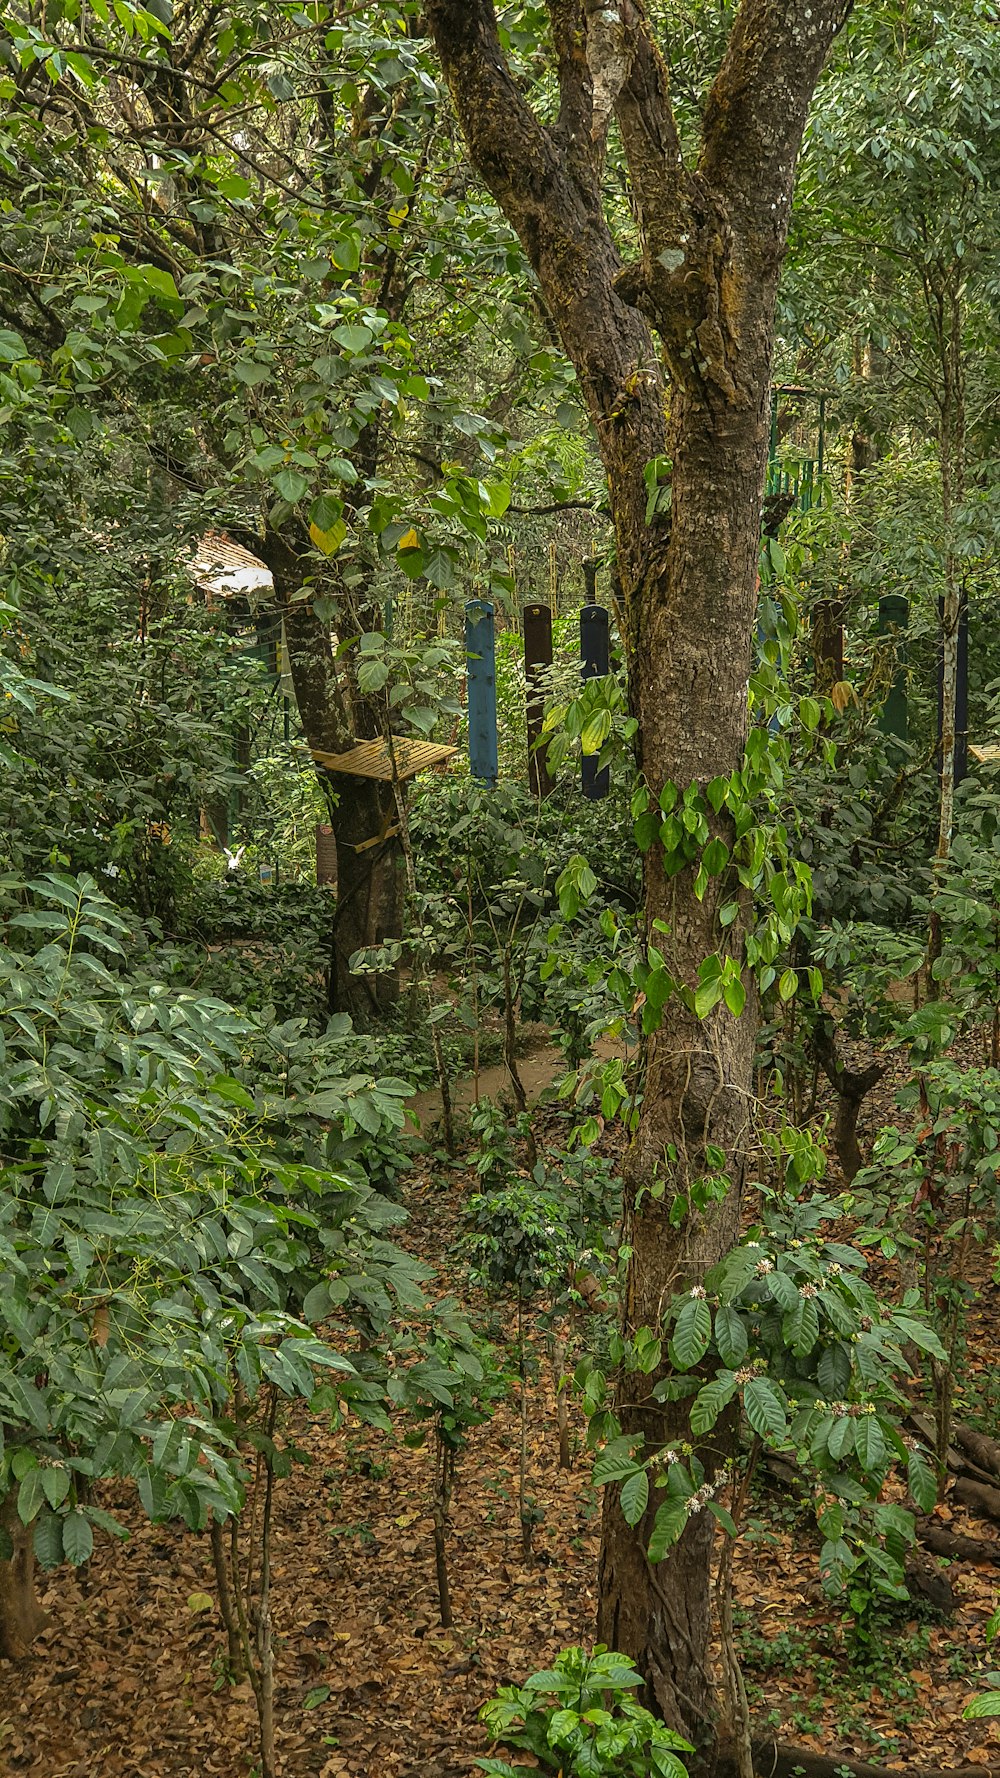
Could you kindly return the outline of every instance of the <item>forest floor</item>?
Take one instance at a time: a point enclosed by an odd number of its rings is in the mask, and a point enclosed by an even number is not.
[[[311,1459],[278,1488],[272,1603],[278,1640],[276,1709],[282,1778],[472,1778],[474,1756],[487,1750],[477,1711],[499,1686],[549,1664],[562,1647],[592,1639],[599,1513],[578,1423],[573,1468],[559,1469],[551,1367],[540,1339],[530,1409],[529,1487],[541,1514],[530,1564],[523,1559],[517,1504],[518,1414],[506,1405],[476,1433],[458,1471],[449,1544],[455,1629],[439,1627],[430,1515],[431,1457],[379,1433],[298,1419],[295,1435]],[[102,1497],[133,1532],[127,1544],[101,1542],[86,1570],[53,1574],[43,1595],[52,1620],[27,1661],[0,1671],[0,1772],[18,1778],[247,1778],[254,1769],[256,1719],[249,1684],[229,1684],[207,1537],[148,1522],[120,1484]],[[762,1488],[736,1562],[738,1619],[751,1703],[758,1725],[819,1750],[854,1755],[893,1767],[1000,1763],[1000,1728],[961,1720],[985,1662],[985,1625],[996,1603],[1000,1573],[993,1565],[951,1567],[958,1608],[949,1621],[916,1611],[882,1622],[867,1646],[853,1647],[846,1617],[820,1592],[816,1529],[786,1495]],[[405,1245],[442,1272],[474,1171],[427,1160],[410,1175]],[[987,1252],[982,1258],[958,1412],[996,1425],[995,1333],[1000,1307]],[[947,1527],[990,1540],[997,1530],[946,1504],[937,1513]],[[869,1117],[890,1122],[888,1104],[871,1105]]]

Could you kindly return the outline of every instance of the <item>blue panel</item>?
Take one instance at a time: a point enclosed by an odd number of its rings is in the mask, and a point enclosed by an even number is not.
[[[473,776],[493,787],[498,778],[498,759],[494,619],[494,606],[487,601],[473,600],[466,604],[466,636],[470,767]]]
[[[580,619],[581,674],[584,681],[597,677],[606,677],[610,670],[609,615],[605,608],[595,605],[588,605],[581,608]],[[581,759],[581,784],[584,797],[590,800],[601,800],[609,794],[609,769],[598,770],[598,755],[583,755]]]

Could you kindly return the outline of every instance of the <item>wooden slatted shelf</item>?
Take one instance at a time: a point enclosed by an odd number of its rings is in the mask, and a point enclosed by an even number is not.
[[[348,752],[338,754],[316,749],[311,750],[315,761],[330,772],[392,782],[394,771],[388,743],[382,738],[357,742]],[[401,780],[409,779],[427,768],[445,762],[457,752],[457,747],[393,736],[392,751],[395,757],[395,775]]]

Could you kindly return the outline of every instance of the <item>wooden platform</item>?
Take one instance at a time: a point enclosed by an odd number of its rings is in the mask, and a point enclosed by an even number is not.
[[[394,772],[388,744],[383,738],[358,742],[347,752],[338,754],[316,749],[311,750],[315,761],[330,772],[392,782]],[[392,750],[395,757],[395,776],[404,781],[430,767],[445,762],[457,752],[457,747],[401,737],[393,737]]]
[[[987,763],[992,764],[1000,762],[1000,743],[987,743],[979,746],[969,745],[969,753],[980,763]]]

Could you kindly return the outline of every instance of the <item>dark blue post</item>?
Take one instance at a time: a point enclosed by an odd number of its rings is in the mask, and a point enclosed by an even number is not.
[[[526,717],[529,781],[532,794],[538,798],[548,796],[553,788],[542,743],[544,717],[544,691],[545,675],[551,670],[553,660],[552,617],[551,609],[545,605],[532,605],[525,608],[523,616],[524,651],[526,682]]]
[[[498,759],[494,624],[494,607],[489,601],[471,600],[466,605],[466,640],[470,767],[473,776],[484,781],[490,787],[495,786],[498,775]]]
[[[584,681],[608,675],[610,668],[609,627],[609,615],[606,609],[595,604],[583,606],[580,614],[581,672]],[[581,759],[581,780],[583,795],[590,800],[600,800],[609,794],[609,769],[598,770],[598,755],[583,755]]]

